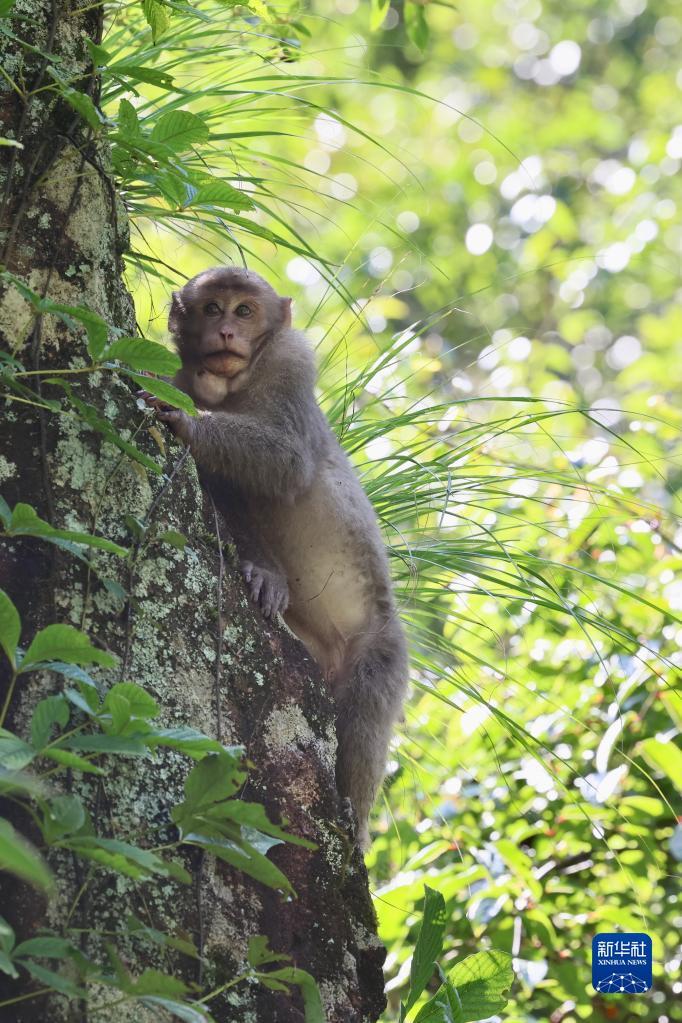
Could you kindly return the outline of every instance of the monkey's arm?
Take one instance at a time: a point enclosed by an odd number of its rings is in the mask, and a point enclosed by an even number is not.
[[[315,470],[314,448],[307,423],[311,415],[310,410],[301,410],[292,404],[272,414],[266,407],[258,415],[254,412],[201,411],[197,417],[191,417],[179,410],[157,409],[158,417],[169,426],[176,436],[187,444],[199,466],[236,484],[249,494],[279,497],[293,496],[307,488],[312,481]]]

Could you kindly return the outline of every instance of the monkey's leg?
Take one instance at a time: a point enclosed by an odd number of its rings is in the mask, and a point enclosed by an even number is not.
[[[359,656],[350,678],[337,695],[337,726],[338,748],[336,774],[339,793],[350,798],[358,818],[359,826],[358,843],[364,851],[369,847],[368,817],[384,774],[387,752],[395,721],[400,717],[406,686],[407,666],[402,635],[399,629],[388,626],[377,638],[373,637],[368,648]]]

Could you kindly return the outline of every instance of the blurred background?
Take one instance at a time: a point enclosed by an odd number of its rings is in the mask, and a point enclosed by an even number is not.
[[[110,77],[104,107],[114,117],[124,97],[148,126],[174,106],[205,116],[210,131],[177,159],[185,191],[150,162],[149,176],[128,179],[125,196],[133,227],[128,276],[142,334],[164,340],[170,290],[209,265],[243,261],[295,299],[295,319],[318,349],[320,400],[363,479],[381,519],[412,649],[412,696],[393,752],[369,864],[387,962],[391,1022],[407,982],[425,883],[443,892],[448,912],[445,965],[481,947],[512,952],[518,979],[505,1021],[573,1023],[578,1020],[682,1020],[680,861],[682,857],[681,559],[682,237],[682,8],[677,0],[433,0],[423,3],[314,0],[306,9],[256,3],[237,10],[223,28],[179,13],[153,46],[138,11],[126,8],[111,18],[105,48],[175,78],[176,92],[145,83],[133,94]],[[645,996],[600,997],[590,985],[590,943],[595,932],[647,931],[654,939],[654,990]],[[125,154],[114,152],[120,177],[126,181]]]

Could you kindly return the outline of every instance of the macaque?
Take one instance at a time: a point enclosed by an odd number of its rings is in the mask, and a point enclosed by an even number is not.
[[[174,294],[168,324],[183,364],[173,383],[192,397],[200,413],[195,418],[148,398],[162,421],[189,447],[202,477],[232,532],[247,590],[267,618],[280,614],[318,662],[332,689],[337,711],[337,783],[340,795],[350,798],[358,818],[360,847],[369,846],[368,816],[384,772],[387,749],[393,726],[401,711],[407,680],[407,659],[404,635],[396,610],[384,544],[371,505],[314,397],[315,360],[304,335],[291,328],[291,299],[281,297],[257,273],[234,267],[220,267],[200,273]]]

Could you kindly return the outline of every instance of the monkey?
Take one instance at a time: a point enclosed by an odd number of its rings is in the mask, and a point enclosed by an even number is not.
[[[241,571],[252,600],[269,619],[279,614],[320,666],[335,700],[337,741],[336,781],[339,794],[350,799],[358,820],[358,843],[364,851],[369,847],[368,817],[385,770],[387,750],[395,721],[400,717],[407,685],[408,669],[405,635],[397,613],[386,551],[372,505],[315,398],[315,357],[304,334],[292,328],[291,298],[282,297],[257,273],[230,265],[203,271],[173,294],[168,326],[182,363],[172,383],[193,398],[199,414],[195,418],[141,393],[179,440],[189,447],[202,479],[226,521],[235,543]]]

